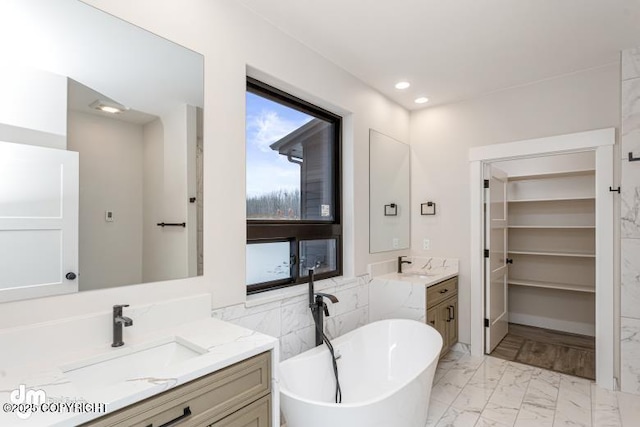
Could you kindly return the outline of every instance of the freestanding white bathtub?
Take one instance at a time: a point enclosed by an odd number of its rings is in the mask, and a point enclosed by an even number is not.
[[[424,427],[426,423],[430,394],[439,354],[442,347],[442,338],[436,330],[421,322],[402,319],[392,319],[371,323],[332,340],[338,359],[339,376],[342,393],[342,403],[335,404],[335,381],[330,353],[324,344],[280,363],[280,382],[281,408],[288,427]]]

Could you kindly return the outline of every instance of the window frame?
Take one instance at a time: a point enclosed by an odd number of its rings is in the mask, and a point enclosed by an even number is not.
[[[309,282],[308,277],[299,275],[300,241],[332,239],[336,239],[336,270],[316,274],[313,278],[320,279],[341,276],[343,272],[342,184],[342,117],[253,78],[247,76],[246,91],[297,110],[309,115],[329,122],[334,125],[332,170],[333,190],[333,220],[279,220],[247,219],[246,244],[266,243],[290,241],[290,253],[294,261],[291,265],[291,278],[246,285],[247,295]]]

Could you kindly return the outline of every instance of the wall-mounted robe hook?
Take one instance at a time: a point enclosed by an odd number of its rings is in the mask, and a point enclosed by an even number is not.
[[[640,157],[634,157],[632,152],[629,152],[628,155],[628,160],[631,162],[636,161],[640,161]]]

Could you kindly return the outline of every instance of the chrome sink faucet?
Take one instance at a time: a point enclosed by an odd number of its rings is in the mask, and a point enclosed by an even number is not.
[[[398,267],[397,272],[398,274],[402,274],[402,265],[406,263],[407,264],[412,264],[412,262],[408,260],[404,260],[403,258],[404,258],[403,256],[399,256],[398,259]]]
[[[124,307],[129,307],[128,303],[123,305],[113,305],[113,340],[112,347],[118,347],[124,345],[123,338],[123,326],[128,327],[133,325],[133,322],[131,318],[122,315]]]

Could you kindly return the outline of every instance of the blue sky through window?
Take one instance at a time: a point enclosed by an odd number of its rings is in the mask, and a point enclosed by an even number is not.
[[[279,190],[299,190],[300,182],[300,169],[299,165],[289,162],[286,157],[273,150],[269,146],[311,120],[313,117],[250,92],[246,92],[246,129],[247,185],[246,190],[247,196],[256,196]]]

